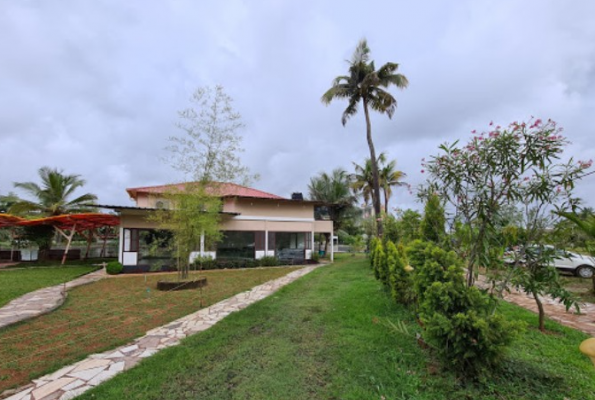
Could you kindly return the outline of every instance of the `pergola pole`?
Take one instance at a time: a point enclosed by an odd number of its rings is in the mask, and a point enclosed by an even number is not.
[[[71,231],[70,235],[66,235],[61,229],[56,226],[53,227],[63,236],[67,239],[67,243],[62,259],[61,265],[64,265],[65,262],[67,257],[68,252],[70,248],[71,243],[75,233],[76,233],[76,222],[71,229]]]

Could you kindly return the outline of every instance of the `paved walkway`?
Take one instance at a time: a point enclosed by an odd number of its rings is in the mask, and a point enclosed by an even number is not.
[[[564,325],[581,331],[593,336],[595,336],[595,304],[591,303],[580,303],[580,314],[576,314],[573,307],[567,312],[564,305],[548,296],[541,298],[547,318],[551,319]],[[511,289],[511,293],[504,293],[504,300],[518,305],[533,312],[538,313],[537,306],[533,297],[517,290]],[[483,281],[484,277],[480,277],[477,283],[479,286],[486,287]]]
[[[58,285],[37,290],[15,299],[0,309],[0,328],[43,314],[50,312],[60,306],[65,300],[67,295],[67,291],[74,287],[94,282],[99,280],[106,276],[104,269],[100,269],[68,282]]]
[[[320,266],[309,266],[292,272],[285,276],[265,283],[194,313],[181,318],[161,327],[148,331],[146,335],[128,344],[106,352],[92,355],[81,361],[35,380],[30,384],[22,388],[6,400],[62,400],[71,399],[107,380],[119,373],[133,367],[143,359],[152,355],[165,348],[179,344],[180,340],[194,334],[207,329],[231,313],[242,309],[268,296],[284,286],[319,267]]]

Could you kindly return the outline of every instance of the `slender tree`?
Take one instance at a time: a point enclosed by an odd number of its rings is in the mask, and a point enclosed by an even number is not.
[[[376,71],[374,61],[370,61],[370,50],[365,39],[362,39],[357,46],[349,63],[349,71],[348,75],[336,77],[331,88],[324,93],[321,100],[326,105],[336,99],[348,99],[348,105],[342,116],[342,124],[345,125],[349,119],[357,113],[359,103],[362,102],[366,121],[366,134],[370,155],[373,182],[374,202],[373,207],[378,219],[381,214],[379,172],[376,154],[372,137],[371,123],[369,113],[370,109],[386,115],[391,119],[397,107],[397,100],[385,89],[392,85],[402,89],[408,87],[408,80],[404,75],[396,73],[399,65],[391,62],[385,64]],[[382,224],[380,220],[377,227],[377,234],[382,236]]]
[[[406,177],[405,173],[396,169],[396,160],[392,160],[386,164],[380,166],[379,177],[383,192],[385,205],[384,206],[385,212],[388,213],[389,211],[388,204],[389,200],[392,196],[392,187],[399,187],[407,184],[401,180]]]
[[[389,200],[392,195],[392,187],[406,185],[401,181],[406,175],[404,172],[395,170],[396,164],[395,159],[387,163],[385,152],[378,155],[377,164],[380,168],[379,173],[379,182],[382,189],[382,193],[384,197],[384,210],[388,213],[388,204]],[[369,159],[366,159],[363,165],[358,164],[354,162],[355,173],[352,176],[352,188],[356,194],[361,194],[365,203],[368,204],[371,199],[374,205],[375,197],[375,193],[373,187],[373,181],[372,164]]]

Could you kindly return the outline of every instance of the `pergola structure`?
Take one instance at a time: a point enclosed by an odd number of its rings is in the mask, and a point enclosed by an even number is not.
[[[45,225],[53,226],[55,230],[67,240],[67,242],[62,259],[62,264],[64,264],[75,233],[78,233],[87,239],[87,255],[97,228],[118,226],[120,222],[119,216],[115,215],[96,213],[82,213],[80,214],[66,214],[55,216],[32,219],[27,219],[7,214],[0,214],[0,228],[10,227],[27,226],[36,226]],[[104,250],[109,234],[98,235],[103,241]]]

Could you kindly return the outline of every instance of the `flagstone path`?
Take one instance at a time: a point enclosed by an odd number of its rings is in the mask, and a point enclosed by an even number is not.
[[[160,327],[148,331],[145,336],[139,338],[128,344],[106,352],[91,355],[86,359],[35,380],[27,386],[18,389],[17,393],[13,394],[5,400],[62,400],[71,399],[107,380],[119,373],[133,367],[143,359],[152,355],[165,348],[179,344],[180,340],[194,334],[207,329],[231,313],[242,309],[272,294],[282,287],[309,273],[320,266],[319,265],[305,267],[290,273],[285,276],[265,283],[208,307],[186,316]]]
[[[567,312],[565,306],[552,298],[548,296],[541,298],[547,318],[555,321],[569,327],[579,330],[592,336],[595,336],[595,304],[591,303],[580,303],[580,314],[576,314],[573,307]],[[511,293],[505,293],[503,297],[506,301],[516,304],[535,313],[539,313],[534,298],[518,290],[511,289]],[[484,281],[485,277],[481,276],[476,285],[483,287],[487,287]]]
[[[34,291],[15,299],[0,309],[0,328],[40,315],[50,312],[59,307],[65,300],[67,295],[67,291],[74,287],[94,282],[104,278],[106,274],[104,269],[100,269],[65,283],[59,285],[48,287]]]

